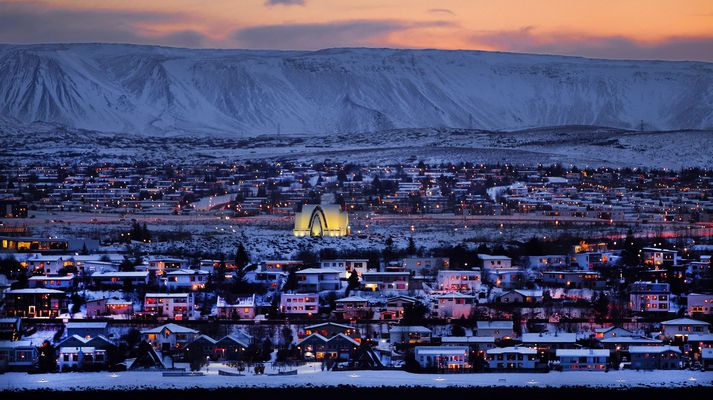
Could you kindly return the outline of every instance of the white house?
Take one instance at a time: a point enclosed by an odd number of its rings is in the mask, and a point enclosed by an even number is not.
[[[319,297],[316,293],[308,294],[298,294],[282,293],[280,299],[280,313],[287,315],[306,315],[310,316],[319,312]]]
[[[340,275],[343,271],[335,268],[308,268],[296,272],[298,286],[298,290],[309,292],[316,292],[328,290],[339,290],[341,287]]]
[[[471,271],[440,270],[437,275],[437,289],[443,291],[477,292],[480,291],[481,285],[481,274],[479,270]]]
[[[154,348],[163,351],[169,351],[175,349],[181,349],[195,340],[200,336],[200,332],[183,326],[172,323],[167,324],[150,329],[141,331],[142,339],[146,341]]]
[[[422,257],[410,257],[402,260],[402,266],[405,271],[411,272],[417,274],[422,274],[424,271],[430,275],[435,270],[449,269],[450,263],[449,258],[431,257],[432,258]]]
[[[97,285],[116,286],[132,285],[133,286],[144,286],[148,284],[149,280],[149,271],[111,271],[109,272],[95,272],[91,277],[92,282]]]
[[[414,352],[416,360],[421,367],[425,369],[462,369],[470,367],[469,358],[469,348],[464,346],[416,346]]]
[[[404,292],[409,290],[409,286],[410,272],[377,272],[371,271],[362,274],[362,285],[365,290],[378,291],[389,291]]]
[[[511,370],[534,369],[536,365],[537,350],[526,347],[514,346],[516,347],[504,347],[491,349],[486,352],[488,364],[491,370]]]
[[[75,278],[73,274],[71,274],[64,276],[33,276],[29,278],[29,288],[47,288],[52,289],[67,290],[73,287],[75,283]]]
[[[434,306],[434,313],[440,318],[468,318],[472,312],[476,297],[457,292],[454,292],[436,297],[436,303]]]
[[[152,271],[158,276],[160,276],[169,271],[183,269],[188,269],[190,265],[190,261],[188,259],[160,256],[148,256],[142,265],[137,267],[137,269]]]
[[[84,369],[93,369],[104,365],[107,360],[106,350],[88,346],[83,346],[81,347],[60,347],[58,358],[58,365],[61,372],[75,369],[79,370]]]
[[[390,342],[392,346],[399,343],[420,344],[431,342],[432,331],[426,327],[420,326],[403,326],[393,326],[389,332]]]
[[[708,294],[691,293],[687,295],[688,316],[701,315],[713,315],[713,294],[708,293]]]
[[[146,293],[144,303],[144,311],[160,318],[165,318],[179,320],[188,319],[192,318],[194,306],[194,297],[192,293]]]
[[[649,282],[643,281],[636,281],[630,287],[630,301],[629,305],[631,310],[637,312],[670,312],[670,285],[667,283]]]
[[[610,350],[606,349],[556,349],[556,355],[559,359],[563,371],[578,370],[601,371],[606,370],[610,354]]]
[[[499,340],[506,339],[510,339],[515,337],[513,326],[513,321],[476,321],[476,335],[480,337],[493,337]]]
[[[217,298],[217,318],[222,319],[254,319],[256,314],[256,309],[255,294],[237,299],[233,302],[228,302],[223,297],[219,296]]]
[[[179,270],[171,271],[165,273],[164,283],[168,289],[172,291],[179,290],[199,290],[204,289],[208,279],[209,274],[207,271],[197,270],[181,269]]]
[[[483,269],[487,270],[496,269],[508,269],[512,267],[512,259],[506,256],[495,255],[481,254],[477,255],[482,265]]]
[[[340,278],[348,278],[350,274],[354,271],[360,276],[367,271],[368,265],[368,259],[332,259],[330,260],[322,260],[320,263],[320,268],[325,269],[336,269],[340,270]]]
[[[661,322],[663,336],[668,337],[668,338],[681,337],[687,338],[689,334],[703,334],[710,333],[710,323],[703,321],[687,318],[679,318]]]

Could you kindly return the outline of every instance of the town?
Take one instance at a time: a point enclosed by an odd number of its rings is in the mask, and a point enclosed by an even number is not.
[[[0,167],[0,372],[160,371],[166,376],[199,376],[212,370],[225,377],[259,374],[295,375],[307,368],[326,373],[339,371],[398,370],[416,374],[585,371],[710,370],[713,366],[713,271],[713,171],[695,168],[678,171],[543,165],[424,164],[403,165],[309,164],[258,162],[198,165],[149,164],[55,165],[4,165]]]

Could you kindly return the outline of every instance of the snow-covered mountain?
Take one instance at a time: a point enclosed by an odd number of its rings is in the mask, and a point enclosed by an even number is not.
[[[713,128],[713,64],[697,62],[630,61],[597,60],[585,58],[468,51],[373,49],[331,49],[311,52],[183,49],[147,46],[99,44],[56,44],[48,45],[0,45],[0,119],[31,123],[39,121],[83,129],[151,135],[204,133],[241,136],[281,133],[315,133],[380,131],[416,127],[442,127],[505,130],[574,124],[638,129],[642,120],[647,130]]]

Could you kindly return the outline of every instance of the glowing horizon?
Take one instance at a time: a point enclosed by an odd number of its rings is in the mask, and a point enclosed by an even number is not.
[[[703,0],[659,1],[631,0],[603,0],[596,2],[557,0],[528,1],[524,0],[483,1],[444,0],[437,2],[421,0],[362,0],[346,1],[324,0],[215,0],[202,4],[186,0],[124,1],[70,0],[0,0],[0,43],[17,43],[108,42],[165,45],[179,47],[314,50],[330,47],[375,47],[483,50],[540,53],[612,58],[713,61],[713,2]]]

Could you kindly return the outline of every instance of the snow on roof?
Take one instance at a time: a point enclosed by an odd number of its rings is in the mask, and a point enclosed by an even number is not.
[[[491,336],[445,336],[441,338],[441,342],[445,344],[446,343],[495,343],[495,337]]]
[[[525,343],[575,343],[577,339],[576,333],[567,333],[562,332],[553,334],[545,333],[542,334],[538,333],[522,333],[522,342]]]
[[[217,340],[216,340],[209,336],[204,334],[201,334],[200,336],[196,338],[194,342],[200,340],[201,338],[206,340],[213,344],[217,343]]]
[[[513,291],[523,296],[528,297],[541,297],[543,296],[543,292],[542,290],[534,289],[515,289]]]
[[[301,270],[300,270],[295,273],[297,274],[338,274],[342,272],[342,270],[337,268],[309,268]]]
[[[336,323],[334,322],[324,322],[326,323],[321,323],[308,326],[306,326],[302,329],[307,330],[312,330],[323,327],[328,326],[333,326],[346,329],[354,329],[353,327],[348,325]]]
[[[555,354],[559,357],[565,356],[566,357],[584,357],[588,356],[607,357],[610,355],[610,350],[606,349],[588,349],[557,349]]]
[[[108,278],[117,277],[147,277],[149,273],[148,271],[110,271],[106,272],[96,272],[91,275],[93,277],[104,277]]]
[[[74,275],[72,274],[68,274],[70,275],[62,276],[53,276],[45,275],[37,276],[33,276],[28,279],[31,281],[38,281],[51,280],[55,280],[68,281],[74,279]]]
[[[513,321],[477,321],[477,329],[513,329]]]
[[[31,347],[35,347],[34,346],[31,340],[20,340],[16,341],[6,340],[1,340],[0,343],[0,348],[6,348],[4,349],[11,348]]]
[[[602,343],[626,344],[633,343],[662,343],[662,341],[657,339],[653,339],[644,337],[626,336],[618,336],[616,337],[611,337],[603,339],[598,339]]]
[[[350,296],[335,301],[338,302],[368,302],[368,299],[363,297],[357,296]]]
[[[118,299],[108,299],[106,303],[108,305],[129,305],[134,304],[130,301],[129,301]]]
[[[394,332],[398,333],[403,332],[426,333],[430,333],[432,331],[431,330],[423,326],[396,326],[391,328],[390,333],[394,333]]]
[[[701,349],[701,355],[703,359],[713,359],[713,348],[705,348]]]
[[[206,271],[200,270],[180,269],[178,270],[172,271],[167,273],[166,275],[206,275],[209,273]]]
[[[712,342],[713,340],[713,333],[708,333],[710,334],[689,334],[688,337],[688,342]]]
[[[464,355],[468,353],[468,348],[463,346],[418,346],[414,349],[417,355],[423,354],[428,355]]]
[[[532,355],[537,354],[537,350],[532,348],[526,347],[515,346],[513,347],[508,347],[496,348],[487,350],[487,354],[503,354],[508,353],[527,354]]]
[[[174,333],[192,333],[194,334],[199,333],[198,331],[185,327],[172,323],[167,324],[163,325],[147,330],[141,331],[142,334],[161,333],[165,329],[166,329]]]
[[[661,353],[669,351],[672,351],[677,353],[681,353],[681,350],[677,346],[663,345],[661,346],[629,346],[629,352],[632,353],[642,354],[649,353]]]
[[[59,290],[52,289],[36,288],[26,288],[22,289],[9,290],[4,293],[8,294],[63,294],[66,292]]]
[[[255,306],[255,296],[254,294],[250,296],[242,297],[236,299],[235,303],[229,303],[222,297],[218,295],[217,302],[217,307],[251,307]]]
[[[148,297],[169,298],[180,298],[187,297],[191,295],[191,293],[146,293],[145,297],[148,298]]]
[[[66,329],[106,329],[108,324],[107,322],[66,322]]]
[[[478,258],[482,260],[511,260],[511,258],[506,256],[498,255],[478,254]]]
[[[453,293],[443,294],[445,295],[436,296],[437,299],[473,299],[476,297],[475,296],[463,294],[464,293],[455,292],[451,292]]]
[[[661,325],[667,326],[672,325],[670,326],[687,325],[692,325],[705,326],[710,325],[708,322],[686,318],[677,318],[679,319],[675,319],[661,322]]]
[[[87,347],[61,347],[59,351],[61,353],[80,353],[78,352],[87,353],[92,353],[95,351],[95,347],[91,347],[85,346]]]

